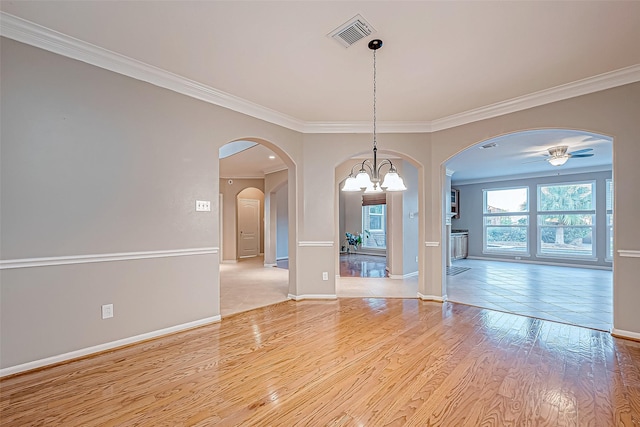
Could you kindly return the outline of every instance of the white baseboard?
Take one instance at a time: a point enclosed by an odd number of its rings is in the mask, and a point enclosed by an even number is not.
[[[222,260],[221,263],[224,264],[229,264],[236,263],[239,261],[235,260]]]
[[[0,377],[11,375],[79,358],[131,344],[186,330],[212,323],[221,321],[221,316],[218,315],[159,330],[154,331],[98,345],[30,362],[18,365],[0,369]]]
[[[636,341],[640,341],[640,333],[622,330],[614,328],[611,332],[612,335],[616,337],[634,340]]]
[[[580,264],[566,263],[552,262],[533,260],[526,260],[524,259],[518,260],[506,258],[492,258],[488,257],[468,256],[467,259],[487,261],[507,262],[516,263],[534,264],[539,265],[558,266],[563,267],[582,268],[589,269],[606,270],[611,271],[613,267],[597,265]]]
[[[304,299],[326,300],[333,300],[337,299],[337,295],[335,294],[308,294],[298,295],[288,294],[288,298],[297,301],[306,300]]]
[[[425,295],[418,292],[418,298],[424,301],[428,301],[441,302],[441,303],[446,302],[447,298],[447,296],[446,295],[442,296],[430,295]]]
[[[275,263],[264,263],[264,267],[275,267],[278,265]]]
[[[412,277],[418,276],[419,272],[417,271],[414,272],[402,275],[397,275],[389,274],[388,278],[396,280],[400,279],[404,279]]]

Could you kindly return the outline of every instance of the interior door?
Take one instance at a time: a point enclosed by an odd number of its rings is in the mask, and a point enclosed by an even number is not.
[[[238,254],[239,258],[253,257],[258,256],[259,252],[260,236],[260,201],[253,199],[238,199]]]

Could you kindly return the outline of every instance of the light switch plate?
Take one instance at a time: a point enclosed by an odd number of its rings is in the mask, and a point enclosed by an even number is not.
[[[112,318],[114,316],[113,309],[113,304],[105,304],[107,305],[102,305],[102,319]]]
[[[196,200],[196,211],[199,212],[206,212],[211,211],[211,202],[209,201],[204,201]]]

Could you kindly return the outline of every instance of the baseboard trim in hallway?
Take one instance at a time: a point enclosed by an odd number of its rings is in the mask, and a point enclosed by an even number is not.
[[[288,298],[295,301],[301,301],[306,299],[313,300],[333,300],[337,299],[337,295],[335,294],[308,294],[296,295],[290,294],[289,293]]]

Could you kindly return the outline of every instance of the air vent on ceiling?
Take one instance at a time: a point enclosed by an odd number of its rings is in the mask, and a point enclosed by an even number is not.
[[[328,34],[328,36],[339,42],[343,46],[347,48],[364,37],[368,36],[376,30],[359,14]]]

